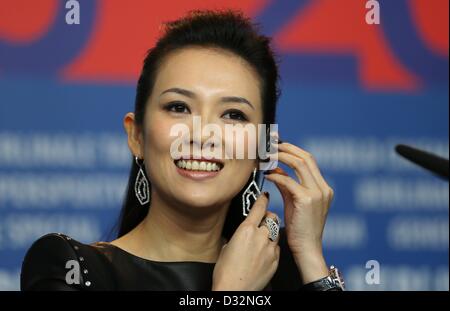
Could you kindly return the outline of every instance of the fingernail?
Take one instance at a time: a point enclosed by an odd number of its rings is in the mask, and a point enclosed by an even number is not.
[[[283,143],[283,141],[279,138],[281,137],[276,136],[273,141],[274,143],[279,144]]]
[[[271,142],[275,143],[276,144],[280,144],[284,142],[285,141],[282,141],[278,135],[275,135],[271,137]]]
[[[285,141],[283,141],[279,139],[275,139],[270,143],[273,145],[280,144],[284,142]]]

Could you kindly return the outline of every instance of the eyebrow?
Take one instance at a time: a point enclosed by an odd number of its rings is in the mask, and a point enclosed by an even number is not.
[[[241,103],[249,105],[252,109],[255,109],[253,105],[246,98],[237,96],[225,96],[227,97],[222,97],[220,100],[221,103],[233,103],[233,102],[237,103]],[[170,88],[162,92],[160,96],[166,93],[173,92],[193,99],[197,98],[196,94],[194,92],[181,88],[176,88]]]
[[[229,96],[225,97],[222,97],[220,101],[223,103],[232,103],[230,102],[243,103],[248,105],[253,109],[255,109],[251,103],[246,99],[242,97],[234,96]]]
[[[172,92],[175,93],[186,96],[187,97],[192,98],[196,98],[196,94],[188,90],[180,88],[171,88],[162,92],[160,96],[166,93]]]

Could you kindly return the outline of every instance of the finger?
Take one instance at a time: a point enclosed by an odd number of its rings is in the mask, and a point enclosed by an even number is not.
[[[286,176],[290,176],[280,167],[276,167],[276,168],[270,170],[264,171],[264,173],[262,174],[266,175],[272,173],[278,173]]]
[[[266,213],[268,202],[269,201],[267,192],[263,192],[258,198],[255,202],[250,210],[246,219],[245,220],[246,222],[251,223],[257,226],[259,225],[262,219]]]
[[[261,235],[266,242],[269,242],[270,240],[269,238],[270,232],[267,226],[262,222],[261,221],[261,225],[259,225],[257,230],[261,233]]]
[[[280,247],[278,244],[274,244],[274,246],[271,251],[271,256],[273,261],[272,262],[273,268],[276,272],[280,259],[280,255],[281,251],[280,252]]]
[[[264,175],[273,174],[271,173],[276,173],[289,177],[289,175],[280,167],[276,167],[275,169],[268,171],[264,172]],[[288,191],[283,187],[277,184],[274,185],[278,188],[278,189],[284,198],[288,193]]]
[[[257,230],[260,232],[262,237],[263,237],[265,245],[267,245],[272,244],[277,245],[279,240],[279,232],[275,240],[272,241],[271,237],[270,239],[271,233],[268,227],[265,223],[262,223],[260,227]]]
[[[273,250],[273,257],[274,261],[279,261],[280,253],[280,246],[278,245],[274,245]]]
[[[266,179],[268,177],[267,174],[273,174],[272,176],[276,175],[274,174],[279,174],[283,176],[285,176],[292,179],[296,185],[302,188],[307,189],[296,181],[291,178],[281,167],[277,167],[276,169],[269,171],[266,174],[265,172],[266,177],[265,175]],[[270,180],[270,176],[268,180],[274,182],[275,185],[280,192],[283,198],[284,199],[289,197],[290,193],[291,193],[289,189],[288,189],[282,184],[275,182],[272,180]]]
[[[316,181],[306,162],[306,160],[300,157],[295,156],[287,152],[279,151],[277,155],[278,156],[278,160],[287,165],[294,170],[295,173],[301,184],[308,188],[313,189],[320,188]]]
[[[267,217],[273,219],[278,225],[279,227],[281,221],[279,217],[276,213],[269,211],[267,211],[265,217]]]
[[[323,190],[325,194],[327,193],[332,196],[333,195],[333,191],[323,177],[317,164],[317,162],[312,154],[295,145],[286,142],[282,142],[284,143],[278,145],[279,150],[295,155],[300,156],[305,160],[313,175],[316,181]]]
[[[265,174],[265,175],[273,173],[277,173],[286,176],[290,177],[289,176],[281,167],[278,167],[266,173]],[[275,185],[278,189],[283,197],[283,198],[287,196],[289,193],[286,188],[276,183],[275,184]]]

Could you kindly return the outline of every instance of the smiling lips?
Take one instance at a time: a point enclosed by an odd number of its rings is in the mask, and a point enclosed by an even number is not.
[[[217,176],[222,169],[224,165],[220,162],[216,160],[198,159],[200,160],[186,159],[181,159],[174,162],[177,167],[177,170],[182,176],[196,180],[200,180]]]

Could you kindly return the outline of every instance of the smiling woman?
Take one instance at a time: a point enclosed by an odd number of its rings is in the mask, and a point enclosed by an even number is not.
[[[173,127],[183,125],[191,131],[195,117],[224,130],[229,125],[268,125],[275,123],[276,104],[279,96],[277,63],[268,38],[259,34],[254,24],[240,13],[231,11],[195,11],[180,19],[166,24],[166,32],[148,53],[138,83],[134,112],[127,113],[123,121],[133,159],[125,202],[121,213],[117,239],[110,242],[98,242],[87,246],[62,234],[49,234],[36,241],[26,255],[22,268],[21,287],[25,290],[53,289],[58,290],[132,290],[288,290],[307,289],[330,290],[342,289],[334,270],[329,271],[322,254],[322,233],[333,192],[322,177],[312,156],[298,147],[277,139],[278,159],[293,169],[299,181],[293,179],[280,169],[266,172],[266,178],[277,186],[283,196],[286,228],[280,228],[280,218],[267,210],[269,194],[261,195],[255,180],[260,158],[237,159],[235,148],[227,148],[226,136],[214,141],[203,135],[188,135],[184,142],[191,152],[181,158],[175,158],[170,150],[175,138],[171,134]],[[259,140],[253,135],[234,135],[232,145],[254,150]],[[203,150],[216,148],[226,145],[219,156],[212,158],[202,157]]]

